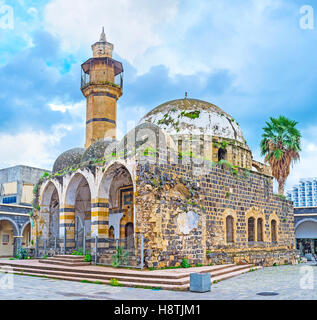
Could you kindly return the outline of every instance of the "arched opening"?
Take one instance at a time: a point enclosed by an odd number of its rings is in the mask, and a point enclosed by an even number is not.
[[[133,239],[134,235],[133,222],[134,224],[134,216],[133,183],[131,174],[125,166],[119,163],[113,163],[106,171],[100,186],[100,192],[99,190],[100,197],[108,199],[109,207],[109,227],[113,229],[114,239],[120,239],[120,243],[123,245],[127,245],[127,239]],[[109,228],[108,237],[112,236]],[[129,245],[131,245],[130,241]]]
[[[233,243],[234,241],[234,230],[233,226],[234,220],[232,216],[227,216],[226,219],[226,242],[229,243]]]
[[[255,219],[252,217],[251,216],[248,220],[248,242],[254,242],[255,240]]]
[[[114,239],[114,228],[112,225],[109,229],[109,239]]]
[[[80,250],[84,251],[84,244],[85,246],[85,250],[90,250],[91,234],[91,193],[88,181],[82,174],[78,173],[73,176],[73,177],[69,184],[66,197],[66,201],[67,205],[74,206],[73,213],[73,223],[69,226],[66,225],[65,229],[67,234],[73,235],[73,246],[69,244],[69,247],[72,247],[78,251]]]
[[[312,219],[308,219],[301,222],[300,222],[295,226],[295,230],[296,246],[298,250],[300,250],[301,255],[311,259],[311,254],[317,254],[317,220]]]
[[[273,242],[277,242],[277,225],[276,220],[273,219],[271,222],[271,241]]]
[[[25,247],[29,247],[31,244],[31,225],[29,221],[24,227],[22,233],[22,246]]]
[[[130,222],[125,225],[125,236],[127,243],[127,247],[128,249],[133,248],[134,240],[134,230],[133,223]]]
[[[16,246],[16,238],[14,237],[18,236],[18,232],[17,227],[13,222],[8,219],[3,219],[1,220],[0,221],[0,257],[2,258],[7,257],[11,257],[15,256]]]
[[[263,240],[263,220],[262,218],[258,218],[257,221],[257,240],[258,242],[262,242]]]
[[[60,235],[59,234],[60,222],[59,224],[60,210],[60,201],[58,192],[56,187],[53,182],[49,182],[45,188],[42,196],[42,200],[40,205],[41,209],[41,217],[45,220],[48,227],[44,232],[43,237],[49,240],[48,245],[53,248],[55,242],[55,238],[58,239]]]
[[[227,160],[227,150],[223,148],[219,148],[218,151],[218,161],[225,160]]]

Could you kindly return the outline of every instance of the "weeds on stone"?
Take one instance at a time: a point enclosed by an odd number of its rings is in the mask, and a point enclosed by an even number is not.
[[[182,268],[190,268],[191,266],[188,261],[187,259],[183,259],[181,264]]]
[[[123,286],[119,283],[118,279],[114,278],[113,277],[110,281],[110,285],[113,286]]]
[[[94,283],[94,282],[87,280],[81,280],[81,283]]]

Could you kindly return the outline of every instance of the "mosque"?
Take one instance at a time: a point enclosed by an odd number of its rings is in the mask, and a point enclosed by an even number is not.
[[[81,90],[87,101],[86,110],[86,140],[84,148],[74,148],[63,153],[56,159],[51,174],[43,175],[35,189],[35,194],[32,235],[35,242],[46,241],[47,249],[51,248],[56,240],[60,240],[61,253],[70,253],[80,247],[91,251],[97,260],[107,262],[113,253],[113,243],[119,243],[126,250],[130,250],[132,258],[150,268],[177,266],[186,258],[190,264],[254,263],[268,265],[298,262],[294,233],[294,218],[292,202],[274,194],[270,167],[254,160],[238,122],[230,115],[215,105],[201,100],[185,98],[166,102],[153,109],[140,120],[139,124],[118,141],[116,135],[117,113],[117,101],[123,93],[123,65],[112,58],[113,45],[107,41],[103,30],[99,40],[92,45],[93,57],[82,64]],[[139,251],[141,237],[143,251]],[[96,244],[98,250],[92,251]]]

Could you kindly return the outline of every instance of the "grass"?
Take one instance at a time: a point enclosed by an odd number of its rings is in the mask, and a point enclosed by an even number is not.
[[[95,283],[92,281],[86,280],[82,280],[79,282],[84,283]]]

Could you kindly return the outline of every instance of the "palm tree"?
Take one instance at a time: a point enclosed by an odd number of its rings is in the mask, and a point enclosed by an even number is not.
[[[281,116],[277,119],[270,117],[270,122],[266,122],[266,127],[263,128],[264,131],[260,145],[261,151],[261,155],[265,157],[265,162],[270,164],[272,170],[272,174],[278,183],[278,192],[280,195],[284,195],[284,186],[287,178],[290,172],[290,166],[300,159],[299,153],[301,149],[300,145],[301,135],[299,131],[296,127],[298,123],[283,116]]]

